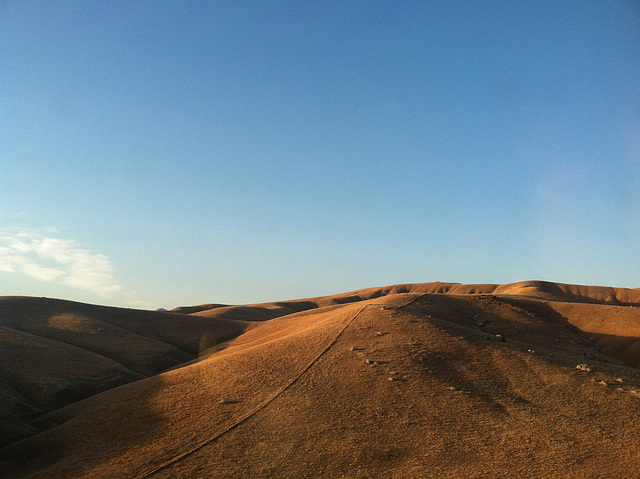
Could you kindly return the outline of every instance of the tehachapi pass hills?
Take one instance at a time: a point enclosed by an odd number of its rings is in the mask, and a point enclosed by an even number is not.
[[[265,478],[305,478],[600,477],[637,478],[640,462],[640,290],[528,281],[503,285],[439,283],[409,284],[360,290],[339,295],[238,306],[211,304],[160,311],[131,310],[36,297],[0,297],[0,478]]]

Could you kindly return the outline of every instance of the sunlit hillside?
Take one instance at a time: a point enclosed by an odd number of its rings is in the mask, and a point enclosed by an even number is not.
[[[51,299],[23,297],[0,297],[0,470],[5,478],[111,478],[276,477],[307,478],[596,477],[637,478],[640,463],[640,289],[621,289],[529,281],[502,285],[439,283],[408,284],[355,291],[339,295],[239,306],[214,304],[180,307],[168,312],[119,309]]]

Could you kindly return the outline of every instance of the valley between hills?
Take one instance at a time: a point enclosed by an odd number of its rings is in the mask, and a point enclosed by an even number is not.
[[[0,297],[0,477],[5,478],[529,478],[637,478],[640,470],[640,290],[531,281],[505,284],[420,283],[365,289],[337,295],[239,306],[215,304],[179,307],[169,311],[147,311],[100,306],[55,299],[28,297]]]

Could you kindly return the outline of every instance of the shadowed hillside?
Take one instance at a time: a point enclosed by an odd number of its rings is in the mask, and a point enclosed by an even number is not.
[[[37,432],[29,422],[45,413],[109,389],[153,375],[196,358],[200,348],[206,348],[241,334],[250,325],[244,322],[213,319],[167,313],[105,307],[45,298],[5,297],[0,299],[0,446]]]
[[[167,477],[576,477],[637,477],[640,464],[640,303],[640,290],[524,282],[505,285],[415,284],[366,289],[340,295],[242,306],[206,305],[176,309],[194,314],[135,311],[32,298],[4,298],[0,300],[2,359],[3,428],[13,434],[0,451],[4,477]]]

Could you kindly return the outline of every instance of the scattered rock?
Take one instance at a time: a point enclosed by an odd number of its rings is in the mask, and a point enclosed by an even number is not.
[[[349,349],[352,351],[360,351],[364,350],[364,348],[353,346]]]
[[[396,376],[392,376],[387,379],[390,381],[400,381],[400,378]]]
[[[591,372],[593,370],[586,364],[578,364],[577,366],[576,364],[576,369],[587,372]]]
[[[506,338],[502,335],[500,334],[496,334],[495,337],[502,342],[506,342]]]
[[[375,361],[368,358],[366,360],[365,358],[365,363],[369,365],[376,365],[379,363]]]
[[[227,404],[231,403],[231,401],[225,398],[223,398],[219,401],[221,405],[222,404]]]
[[[608,386],[608,383],[606,381],[602,380],[600,381],[598,381],[597,384],[605,386]]]
[[[616,382],[620,384],[622,384],[624,382],[622,378],[616,378],[615,381]]]

